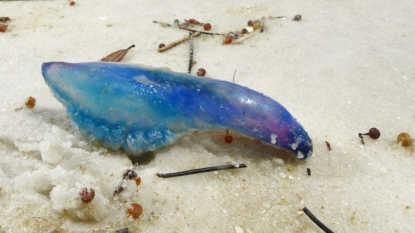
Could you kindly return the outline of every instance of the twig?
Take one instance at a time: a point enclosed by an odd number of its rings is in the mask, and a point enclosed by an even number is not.
[[[311,211],[308,210],[307,207],[305,207],[302,209],[307,216],[318,226],[326,233],[335,233],[327,227],[314,216],[311,212]]]
[[[170,173],[157,173],[156,175],[159,177],[163,178],[167,178],[181,176],[194,174],[207,172],[214,171],[225,170],[230,169],[245,168],[247,167],[246,164],[228,164],[230,165],[225,165],[209,167],[195,169],[178,172]]]
[[[186,41],[189,40],[189,37],[185,37],[177,41],[171,43],[163,47],[158,49],[158,52],[163,52],[176,46],[181,43]],[[197,37],[201,35],[201,33],[195,33],[194,32],[193,37]]]
[[[188,72],[190,75],[193,64],[193,32],[189,31],[189,35],[190,49],[190,56],[189,61]]]
[[[173,25],[170,24],[158,21],[153,21],[153,23],[157,23],[162,25],[161,26],[165,27],[166,26],[170,27]]]
[[[234,72],[233,78],[233,82],[235,82],[235,78],[236,70]]]

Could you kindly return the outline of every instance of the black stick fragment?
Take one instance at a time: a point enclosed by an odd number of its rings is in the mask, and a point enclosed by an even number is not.
[[[121,228],[115,231],[118,233],[129,233],[129,228],[127,227],[123,228]]]
[[[302,209],[307,216],[318,226],[326,233],[335,233],[327,227],[314,216],[311,212],[311,211],[308,210],[307,207],[305,207]]]
[[[307,173],[310,177],[311,175],[311,169],[309,168],[307,168]]]
[[[193,32],[189,31],[189,35],[190,49],[190,56],[189,61],[188,72],[190,75],[193,64]]]
[[[244,168],[248,167],[245,165],[247,164],[228,164],[230,165],[225,165],[209,167],[195,169],[178,172],[170,173],[157,173],[156,175],[159,177],[164,178],[168,178],[173,177],[182,176],[200,173],[215,171],[231,169]]]

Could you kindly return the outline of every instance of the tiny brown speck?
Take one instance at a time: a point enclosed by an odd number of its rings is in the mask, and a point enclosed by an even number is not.
[[[75,4],[74,0],[73,2],[72,0],[69,5],[72,6],[76,5]]]
[[[32,108],[34,107],[36,103],[36,99],[30,96],[26,101],[25,104],[28,108]]]

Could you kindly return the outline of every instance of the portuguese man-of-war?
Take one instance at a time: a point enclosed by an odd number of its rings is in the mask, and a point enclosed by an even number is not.
[[[116,150],[122,148],[129,154],[137,154],[147,151],[152,151],[164,146],[172,144],[182,135],[192,131],[200,131],[226,129],[233,130],[277,148],[283,148],[294,153],[298,159],[304,160],[312,155],[312,141],[305,130],[282,105],[270,98],[260,93],[245,87],[233,83],[207,78],[200,78],[184,73],[173,72],[166,69],[159,69],[136,65],[103,62],[79,63],[50,62],[42,64],[42,73],[45,80],[54,95],[66,108],[69,115],[82,133],[97,141],[102,145]]]

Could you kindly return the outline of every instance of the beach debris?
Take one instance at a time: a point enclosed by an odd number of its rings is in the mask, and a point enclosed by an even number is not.
[[[369,135],[370,138],[374,139],[378,139],[380,136],[380,131],[376,128],[371,128],[368,133],[359,133],[358,135],[361,139],[361,143],[364,144],[363,135]]]
[[[6,22],[10,20],[10,18],[8,17],[0,17],[0,22]]]
[[[179,40],[173,42],[167,45],[162,44],[165,46],[160,47],[160,44],[159,47],[158,52],[163,52],[172,48],[190,39],[190,37],[188,36],[185,37]],[[201,34],[200,32],[196,32],[192,34],[192,38],[200,36]]]
[[[191,70],[193,66],[193,52],[194,54],[193,45],[193,32],[190,32],[189,30],[189,34],[190,50],[189,59],[188,72],[190,75],[191,71]]]
[[[197,76],[204,77],[206,74],[206,70],[203,68],[199,68],[197,72]]]
[[[84,187],[79,193],[79,195],[82,201],[86,203],[88,203],[92,201],[94,199],[95,195],[95,190],[92,188]]]
[[[311,176],[311,169],[309,168],[307,168],[307,172],[308,176]]]
[[[173,177],[182,176],[200,173],[215,171],[225,170],[232,169],[245,168],[247,167],[246,164],[241,164],[234,162],[230,163],[232,164],[216,166],[211,167],[207,167],[189,170],[177,172],[169,173],[157,173],[156,175],[161,178],[168,178]]]
[[[127,227],[123,227],[125,228],[121,228],[117,230],[116,229],[116,233],[129,233],[129,228]]]
[[[328,151],[331,151],[332,149],[330,143],[327,141],[325,141]]]
[[[413,141],[413,140],[409,134],[404,132],[400,133],[397,137],[397,142],[401,144],[402,146],[407,147],[411,146]]]
[[[30,96],[26,99],[25,104],[28,108],[32,108],[34,107],[36,103],[36,99],[34,97]]]
[[[226,135],[224,137],[225,142],[227,143],[231,143],[233,140],[233,139],[232,135],[229,134],[229,130],[227,128],[226,133]]]
[[[127,214],[128,212],[129,216],[133,217],[135,219],[137,218],[142,214],[143,210],[142,206],[139,204],[135,203],[131,203],[128,207],[127,210]]]
[[[204,30],[209,31],[210,31],[212,27],[210,23],[205,23],[207,24],[203,24],[203,26]]]
[[[136,186],[139,186],[141,183],[141,177],[137,177],[135,180]]]
[[[128,52],[130,49],[135,47],[135,45],[132,45],[126,49],[119,50],[110,54],[105,57],[101,59],[101,61],[106,62],[120,62]]]
[[[311,211],[308,210],[307,207],[305,207],[302,209],[307,216],[321,229],[326,233],[335,233],[331,230],[315,217],[311,212]]]
[[[303,18],[302,17],[301,15],[295,15],[293,19],[291,19],[295,21],[299,21]]]
[[[0,32],[6,32],[7,30],[7,28],[8,26],[4,24],[0,24]]]

